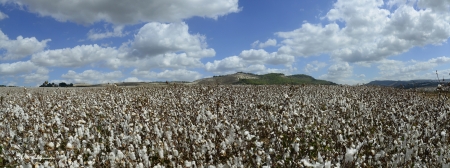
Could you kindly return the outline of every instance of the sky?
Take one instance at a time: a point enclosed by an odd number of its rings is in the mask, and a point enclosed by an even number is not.
[[[450,0],[283,0],[279,1],[267,0],[119,0],[0,0],[0,85],[31,86],[38,86],[44,82],[89,83],[172,81],[192,81],[203,78],[240,72],[263,74],[269,73],[304,74],[342,84],[356,84],[367,83],[374,80],[395,80],[436,79],[436,69],[441,77],[450,78]]]

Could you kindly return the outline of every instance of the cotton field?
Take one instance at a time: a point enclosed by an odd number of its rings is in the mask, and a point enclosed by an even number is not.
[[[421,93],[390,88],[359,86],[230,86],[173,85],[169,86],[82,88],[59,89],[55,88],[10,88],[0,90],[1,101],[0,112],[0,167],[165,167],[450,167],[450,130],[449,115],[450,107],[446,100],[425,96]]]

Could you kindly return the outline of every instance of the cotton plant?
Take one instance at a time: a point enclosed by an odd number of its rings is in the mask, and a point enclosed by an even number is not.
[[[413,166],[420,167],[449,167],[449,142],[447,117],[450,107],[428,97],[423,97],[411,92],[396,89],[361,86],[305,86],[301,87],[283,86],[160,86],[148,87],[66,88],[62,89],[46,88],[26,89],[12,89],[4,96],[0,112],[0,166],[27,166],[31,165],[69,167],[266,167],[338,167],[342,166],[371,167]]]

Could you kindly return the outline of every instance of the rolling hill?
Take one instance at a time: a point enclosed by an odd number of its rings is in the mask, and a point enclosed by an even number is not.
[[[415,80],[403,81],[385,80],[375,80],[377,81],[372,81],[366,84],[366,85],[377,86],[383,86],[392,87],[409,89],[410,88],[432,87],[435,87],[440,83],[435,80]]]
[[[255,85],[277,85],[290,84],[294,85],[307,84],[312,84],[333,85],[337,84],[329,81],[322,80],[318,80],[312,77],[307,75],[301,74],[286,76],[281,73],[272,73],[261,75],[251,74],[253,73],[236,72],[238,73],[232,74],[219,76],[215,76],[210,78],[206,78],[194,81],[194,83],[201,84],[219,84],[223,85],[230,84]]]

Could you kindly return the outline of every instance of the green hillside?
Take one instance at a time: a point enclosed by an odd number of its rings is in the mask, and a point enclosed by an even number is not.
[[[290,84],[294,85],[309,84],[313,84],[332,85],[336,85],[335,83],[323,80],[318,80],[310,76],[301,74],[296,75],[286,76],[284,74],[278,73],[268,73],[270,74],[261,75],[257,75],[259,79],[241,79],[235,84],[240,84],[261,85],[277,85]]]

